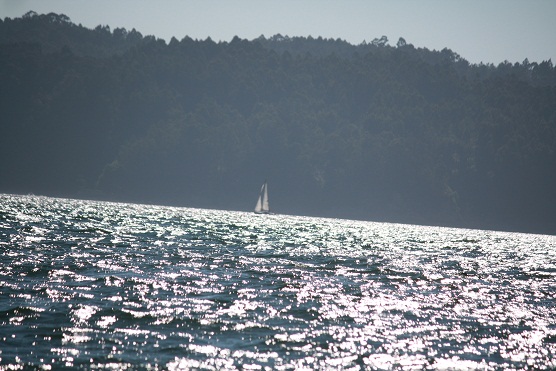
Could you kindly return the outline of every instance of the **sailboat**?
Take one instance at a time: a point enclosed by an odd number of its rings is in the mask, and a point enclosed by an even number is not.
[[[270,213],[268,197],[268,187],[266,179],[263,184],[259,193],[259,195],[256,206],[255,207],[254,212],[258,214],[268,214]]]

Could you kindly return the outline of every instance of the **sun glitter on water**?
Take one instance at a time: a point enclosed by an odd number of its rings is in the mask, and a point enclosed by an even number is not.
[[[274,215],[261,216],[248,213],[97,202],[8,195],[0,195],[0,369],[68,367],[72,368],[255,369],[479,369],[523,368],[548,369],[556,367],[556,241],[554,236],[535,235]]]

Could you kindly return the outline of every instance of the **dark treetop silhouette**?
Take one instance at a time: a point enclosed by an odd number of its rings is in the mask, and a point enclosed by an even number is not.
[[[138,32],[99,26],[93,30],[72,23],[66,15],[41,15],[31,12],[20,18],[0,21],[0,192],[29,193],[229,209],[251,210],[262,170],[273,186],[273,206],[276,212],[362,219],[556,233],[556,72],[552,62],[490,65],[472,65],[451,50],[434,51],[416,48],[401,38],[395,47],[384,37],[356,46],[340,40],[280,36],[218,43],[211,40],[173,39],[168,43]]]

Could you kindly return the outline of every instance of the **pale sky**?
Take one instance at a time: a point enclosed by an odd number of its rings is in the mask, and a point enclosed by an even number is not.
[[[556,64],[556,0],[341,0],[335,1],[325,0],[135,0],[0,0],[0,19],[20,17],[29,10],[44,13],[52,12],[65,14],[75,23],[90,28],[106,24],[112,29],[122,27],[128,30],[135,29],[145,35],[152,35],[169,41],[173,35],[179,40],[186,36],[196,39],[211,38],[215,41],[229,41],[235,36],[251,40],[261,35],[269,37],[279,33],[285,36],[307,36],[344,39],[354,45],[386,35],[393,46],[401,36],[416,47],[425,47],[432,50],[440,50],[447,47],[472,63],[484,62],[497,64],[505,60],[512,62],[521,62],[527,57],[531,63],[551,59]]]

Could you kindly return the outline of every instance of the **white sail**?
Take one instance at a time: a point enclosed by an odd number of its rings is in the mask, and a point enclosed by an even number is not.
[[[262,211],[262,199],[261,195],[263,190],[261,189],[256,205],[254,210],[256,214],[257,213],[261,213]],[[264,185],[263,186],[264,188]]]
[[[268,192],[268,186],[266,182],[264,184],[264,191],[262,201],[262,211],[264,212],[268,212],[270,211],[269,207]]]
[[[269,208],[268,193],[268,189],[267,182],[265,181],[262,186],[259,195],[255,209],[254,208],[255,213],[269,213],[270,209]]]

